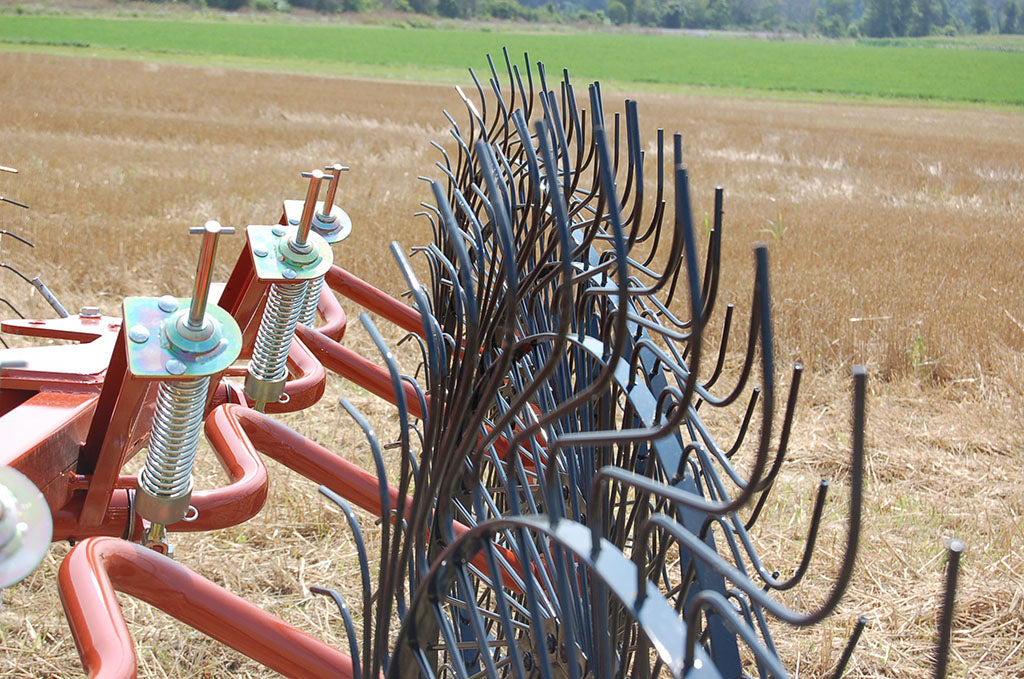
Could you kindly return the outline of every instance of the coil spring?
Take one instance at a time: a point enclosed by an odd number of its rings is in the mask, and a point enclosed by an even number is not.
[[[189,492],[193,465],[203,419],[203,414],[210,378],[206,376],[190,380],[161,382],[158,392],[146,465],[139,478],[139,484],[154,496],[172,498],[179,497]]]
[[[324,275],[318,278],[308,281],[308,286],[306,294],[304,298],[302,310],[298,320],[298,322],[310,327],[315,323],[318,303],[324,282]]]
[[[267,382],[277,382],[285,378],[287,356],[305,298],[308,280],[300,283],[280,284],[272,284],[267,303],[254,345],[253,354],[247,371],[255,377]]]

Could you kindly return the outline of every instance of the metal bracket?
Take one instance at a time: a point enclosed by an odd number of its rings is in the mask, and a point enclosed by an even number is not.
[[[307,243],[312,247],[308,254],[295,253],[289,246],[289,242],[298,232],[297,225],[249,225],[246,230],[256,276],[263,282],[286,283],[314,279],[324,275],[333,265],[333,254],[329,244],[323,237],[313,231],[308,234]]]
[[[242,344],[241,330],[228,312],[215,305],[207,305],[204,318],[215,328],[209,338],[197,341],[182,337],[177,327],[179,318],[189,312],[190,298],[177,298],[165,296],[160,298],[142,297],[128,297],[123,304],[128,366],[132,375],[149,379],[163,379],[180,380],[213,375],[224,371],[239,357]]]

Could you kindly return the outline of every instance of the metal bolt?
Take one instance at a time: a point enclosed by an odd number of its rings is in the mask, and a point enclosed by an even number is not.
[[[212,280],[212,268],[219,234],[231,234],[235,231],[233,227],[224,227],[215,221],[207,221],[204,227],[190,228],[189,234],[203,234],[203,238],[196,273],[188,319],[187,327],[192,330],[199,330],[203,328],[210,287]]]
[[[280,237],[284,236],[286,232],[283,228],[279,226],[272,227],[272,232],[274,236]]]
[[[165,368],[167,372],[173,375],[182,375],[186,370],[186,365],[181,361],[177,359],[169,359],[165,365]]]
[[[257,257],[262,258],[267,256],[268,251],[262,247],[254,247],[253,250],[253,254]]]
[[[528,652],[523,655],[522,661],[523,659],[523,665],[524,669],[528,671],[532,670],[533,666],[533,659],[531,653]]]
[[[148,341],[150,337],[150,333],[147,328],[141,325],[136,325],[129,329],[129,338],[132,342],[139,343],[144,343]]]
[[[296,272],[291,269],[284,269],[282,272],[282,276],[287,279],[294,279],[296,276]]]
[[[169,295],[165,295],[158,299],[158,307],[165,312],[170,313],[178,309],[178,303],[177,299]]]
[[[556,637],[552,634],[548,633],[546,637],[546,641],[547,649],[549,654],[554,654],[556,649],[557,643]]]
[[[98,318],[100,314],[99,308],[95,306],[86,306],[81,309],[79,313],[80,317],[89,318]]]

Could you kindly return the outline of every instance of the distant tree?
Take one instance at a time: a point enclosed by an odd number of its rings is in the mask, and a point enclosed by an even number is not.
[[[640,25],[645,26],[656,26],[660,24],[661,18],[661,13],[660,6],[653,0],[638,0],[635,12],[635,22]]]
[[[988,33],[991,29],[991,18],[988,6],[986,0],[971,0],[970,9],[971,21],[977,33]]]
[[[912,36],[925,36],[930,34],[932,27],[936,24],[939,14],[939,9],[936,5],[936,0],[914,0],[911,7],[911,15],[908,24],[908,33]]]
[[[915,0],[895,0],[893,4],[892,21],[892,35],[901,37],[908,35],[910,31],[910,27],[913,17],[913,13]]]
[[[1018,17],[1019,11],[1018,6],[1015,0],[1006,0],[1003,9],[1003,17],[1000,26],[1000,32],[1006,34],[1018,32]]]
[[[727,0],[709,0],[707,8],[707,20],[710,27],[717,29],[723,29],[728,23],[731,16],[731,11]]]
[[[768,30],[777,30],[782,24],[782,11],[780,5],[781,3],[774,0],[770,0],[762,5],[758,13],[757,19],[757,23],[760,28]]]
[[[853,9],[853,0],[825,0],[823,5],[815,14],[815,25],[819,32],[826,36],[835,38],[847,35],[849,24]]]
[[[623,3],[618,0],[609,0],[606,13],[610,21],[616,25],[621,25],[627,22],[629,17],[627,8]]]
[[[729,4],[731,23],[737,26],[749,26],[753,25],[755,17],[760,7],[760,0],[730,0]]]
[[[893,36],[893,17],[894,11],[893,0],[865,0],[865,10],[861,24],[861,30],[865,35],[876,38]]]
[[[681,0],[669,0],[661,6],[659,16],[659,26],[666,28],[671,28],[675,29],[683,27],[684,16],[684,12]]]

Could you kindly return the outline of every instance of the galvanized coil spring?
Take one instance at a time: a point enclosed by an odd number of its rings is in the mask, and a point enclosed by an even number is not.
[[[206,376],[190,380],[161,382],[157,397],[146,464],[139,478],[139,484],[152,495],[159,497],[176,498],[189,492],[193,465],[197,446],[203,422],[203,415],[210,378]]]
[[[324,282],[324,276],[319,277],[308,281],[307,291],[304,299],[302,311],[299,317],[298,322],[311,328],[315,321],[318,304]]]
[[[272,284],[267,303],[254,345],[253,354],[247,371],[255,377],[266,382],[276,382],[285,379],[287,356],[305,298],[308,280],[300,283]]]

